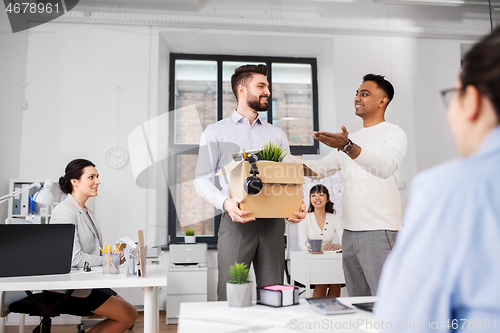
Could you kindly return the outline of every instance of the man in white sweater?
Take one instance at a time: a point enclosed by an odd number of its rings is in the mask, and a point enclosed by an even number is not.
[[[366,74],[354,100],[355,114],[363,119],[363,128],[351,135],[343,125],[341,133],[314,132],[314,137],[319,141],[333,148],[338,148],[318,161],[304,161],[294,157],[294,162],[302,162],[315,171],[322,179],[342,169],[344,180],[343,207],[343,218],[344,231],[342,240],[343,248],[343,267],[349,296],[367,296],[376,295],[378,284],[384,261],[393,247],[402,218],[401,209],[401,202],[398,186],[401,164],[407,149],[407,137],[403,130],[396,125],[386,122],[384,117],[386,108],[394,96],[393,85],[381,75]]]

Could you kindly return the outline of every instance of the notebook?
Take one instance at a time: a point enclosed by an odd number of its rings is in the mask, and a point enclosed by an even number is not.
[[[75,228],[75,224],[2,224],[0,227],[0,277],[30,276],[35,275],[63,274],[71,272],[72,253]]]

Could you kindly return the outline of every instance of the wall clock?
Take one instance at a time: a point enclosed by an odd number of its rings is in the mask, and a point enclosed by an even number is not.
[[[111,168],[118,169],[124,167],[127,163],[129,158],[128,153],[126,149],[118,146],[109,149],[106,154],[106,160],[108,164]]]

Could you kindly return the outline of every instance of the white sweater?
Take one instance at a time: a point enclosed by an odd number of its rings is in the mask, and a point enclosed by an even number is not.
[[[332,244],[336,233],[341,243],[343,230],[342,225],[342,221],[337,215],[329,213],[326,214],[324,229],[320,229],[314,214],[314,211],[306,215],[305,219],[298,224],[298,230],[299,246],[301,250],[306,251],[307,249],[305,242],[310,239],[322,239],[324,244]]]
[[[407,150],[407,137],[403,130],[396,125],[384,122],[371,127],[363,128],[355,133],[349,134],[349,138],[362,149],[359,156],[353,160],[343,152],[335,150],[328,155],[319,160],[313,161],[304,160],[294,157],[294,162],[300,162],[305,164],[316,172],[319,178],[328,177],[341,169],[344,177],[344,187],[342,203],[343,208],[342,213],[343,229],[354,231],[381,230],[399,230],[402,221],[401,206],[401,200],[398,187],[401,164]]]

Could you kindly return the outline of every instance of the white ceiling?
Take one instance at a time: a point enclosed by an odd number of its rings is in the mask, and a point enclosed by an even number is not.
[[[129,12],[129,11],[138,12],[150,12],[173,11],[198,12],[203,2],[208,2],[201,0],[80,0],[75,10],[97,10],[108,11],[106,10],[114,11],[119,10]]]
[[[178,12],[199,12],[209,5],[216,3],[219,7],[224,5],[224,2],[219,0],[115,0],[79,0],[76,10],[90,10],[136,12],[152,13],[177,11]],[[243,8],[253,6],[274,7],[275,10],[287,10],[287,8],[308,7],[322,7],[326,4],[341,4],[364,5],[370,4],[373,5],[416,5],[439,6],[488,6],[488,0],[284,0],[250,1],[236,1],[227,0],[225,2],[228,6],[235,7],[241,6]],[[491,0],[492,4],[500,5],[500,0]]]
[[[318,57],[324,50],[327,43],[331,42],[331,38],[306,36],[302,37],[295,35],[288,36],[282,33],[258,32],[254,31],[250,32],[241,31],[235,32],[228,31],[215,33],[210,30],[180,29],[174,33],[170,32],[162,33],[162,36],[172,53],[200,53],[200,49],[205,54],[221,54],[221,43],[225,44],[224,45],[222,54],[243,55],[250,55],[263,56],[263,49],[267,56],[281,56],[285,53],[292,54],[296,57]]]

